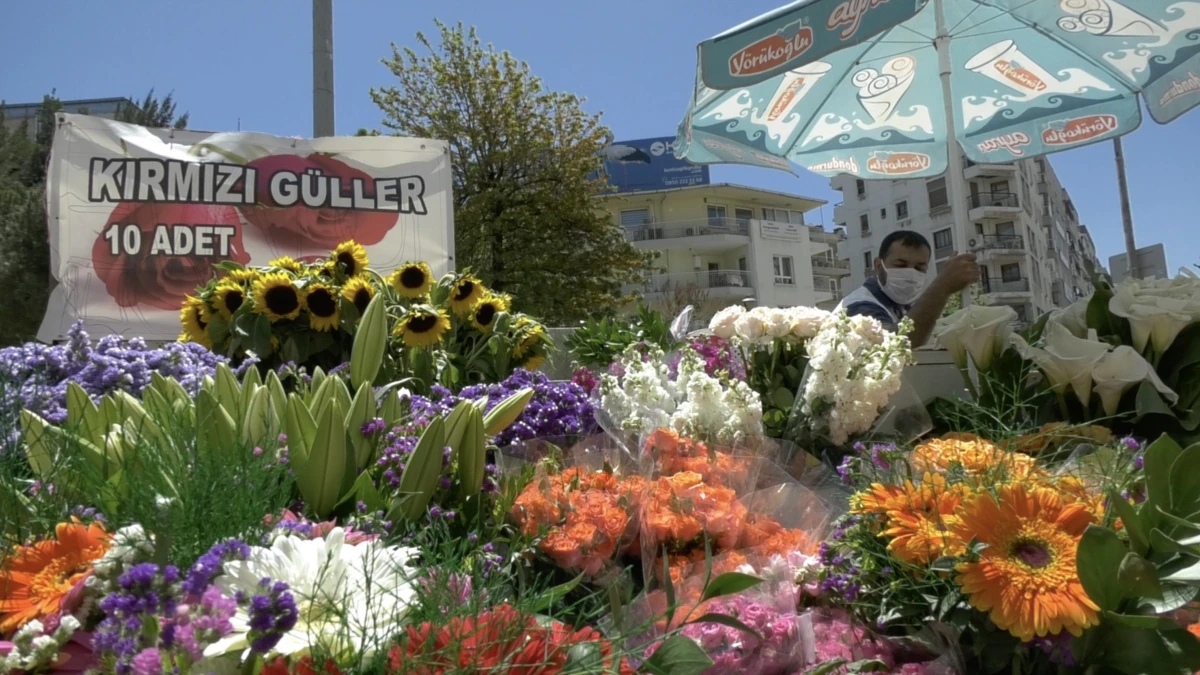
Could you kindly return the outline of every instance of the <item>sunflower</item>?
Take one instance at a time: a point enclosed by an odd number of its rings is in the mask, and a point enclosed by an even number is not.
[[[339,265],[347,277],[353,277],[363,272],[368,266],[369,262],[365,248],[353,240],[349,240],[339,244],[332,253],[331,260]]]
[[[297,289],[287,275],[282,273],[266,274],[253,284],[253,295],[255,303],[255,311],[266,315],[272,323],[282,319],[296,319],[304,305],[304,291]]]
[[[93,563],[101,558],[109,548],[110,537],[99,523],[84,525],[76,521],[69,523],[59,523],[56,528],[55,538],[16,548],[12,555],[0,562],[0,634],[10,633],[32,620],[58,612],[64,598],[92,569]]]
[[[470,275],[464,275],[457,278],[452,285],[450,293],[450,304],[453,311],[459,315],[466,315],[484,294],[486,290],[480,280]]]
[[[230,320],[232,316],[244,303],[246,299],[246,292],[244,287],[240,284],[227,281],[222,281],[217,284],[210,299],[213,306],[224,319]]]
[[[234,283],[243,284],[252,283],[260,278],[261,274],[257,269],[242,269],[232,271],[222,277],[220,281],[226,281]]]
[[[198,298],[188,295],[181,308],[180,318],[184,333],[190,341],[211,348],[211,341],[206,330],[211,317],[211,312],[207,304]]]
[[[993,623],[1026,643],[1035,636],[1057,635],[1064,629],[1078,637],[1085,628],[1098,624],[1098,607],[1084,591],[1077,571],[1076,550],[1083,532],[1096,519],[1086,506],[1050,488],[1019,484],[999,485],[995,495],[983,493],[966,504],[954,529],[965,540],[976,539],[985,546],[977,561],[960,563],[957,567],[958,581],[973,607],[987,613]]]
[[[282,269],[297,274],[303,270],[303,264],[289,256],[282,256],[273,260],[269,261],[268,266],[274,268]]]
[[[427,264],[423,262],[415,263],[409,263],[405,264],[393,272],[388,278],[388,282],[400,296],[408,298],[416,298],[425,295],[433,284],[432,274]]]
[[[341,295],[343,302],[349,304],[353,304],[356,308],[360,317],[364,314],[375,293],[374,287],[367,281],[360,277],[356,277],[349,280],[342,288]]]
[[[310,284],[305,288],[304,297],[304,304],[309,313],[309,324],[312,329],[319,332],[327,332],[339,326],[339,316],[337,294],[329,287],[323,284]]]
[[[509,297],[489,292],[482,297],[471,310],[471,321],[476,328],[484,332],[491,331],[496,318],[501,313],[509,311]]]
[[[545,362],[545,357],[539,354],[535,354],[526,361],[520,366],[529,371],[536,371]]]
[[[411,309],[402,316],[395,329],[395,334],[409,347],[426,347],[437,343],[451,327],[449,318],[444,311],[427,306],[419,306]]]
[[[513,356],[519,359],[530,353],[542,342],[546,335],[544,327],[523,316],[514,323],[517,335],[516,343],[513,350]]]

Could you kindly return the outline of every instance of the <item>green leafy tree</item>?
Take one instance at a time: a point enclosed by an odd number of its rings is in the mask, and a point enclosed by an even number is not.
[[[600,175],[599,154],[609,136],[599,117],[583,111],[580,96],[548,90],[524,62],[481,42],[474,29],[437,23],[440,45],[418,32],[417,40],[424,53],[393,45],[392,57],[383,61],[396,77],[395,85],[371,90],[371,96],[384,112],[383,126],[399,135],[446,140],[450,145],[455,211],[455,244],[458,268],[470,268],[494,289],[515,295],[516,308],[552,323],[572,323],[588,317],[611,314],[626,301],[621,292],[622,285],[633,280],[646,261],[607,216],[600,214],[592,198],[607,187]]]
[[[43,317],[51,289],[50,256],[45,207],[46,174],[56,123],[55,115],[63,108],[60,101],[53,92],[44,98],[38,114],[36,133],[30,137],[28,120],[13,129],[6,128],[0,118],[0,286],[6,294],[5,319],[0,325],[0,344],[14,344],[34,339]],[[147,126],[185,128],[188,114],[177,115],[175,103],[171,95],[159,100],[151,90],[140,104],[122,107],[116,115],[117,119]]]

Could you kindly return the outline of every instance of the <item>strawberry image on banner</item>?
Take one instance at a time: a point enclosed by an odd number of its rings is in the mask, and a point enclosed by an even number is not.
[[[271,176],[280,171],[288,171],[300,176],[315,169],[321,176],[336,178],[343,196],[351,196],[355,179],[359,179],[363,195],[373,200],[376,194],[372,176],[326,154],[314,153],[303,157],[296,155],[272,155],[253,160],[246,165],[258,171],[257,187],[258,203],[253,206],[239,207],[247,221],[261,230],[272,244],[282,249],[333,248],[340,242],[352,239],[366,246],[378,244],[396,224],[399,218],[397,213],[331,207],[310,208],[302,202],[291,206],[281,206],[272,199],[270,187]]]
[[[177,311],[186,296],[215,275],[214,265],[225,260],[246,264],[251,260],[242,243],[242,226],[233,207],[224,205],[144,202],[120,202],[114,209],[97,236],[92,248],[93,268],[119,307],[147,306],[159,309]]]

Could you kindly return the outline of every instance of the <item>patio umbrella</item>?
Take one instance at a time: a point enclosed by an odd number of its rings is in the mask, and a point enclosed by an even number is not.
[[[806,0],[788,5],[701,43],[695,91],[679,132],[676,154],[697,163],[742,163],[792,170],[792,163],[828,177],[845,173],[867,179],[903,179],[936,176],[946,171],[958,242],[968,237],[965,182],[959,145],[974,163],[999,163],[1078,147],[1129,133],[1141,124],[1140,94],[1153,120],[1165,125],[1200,103],[1200,0]]]

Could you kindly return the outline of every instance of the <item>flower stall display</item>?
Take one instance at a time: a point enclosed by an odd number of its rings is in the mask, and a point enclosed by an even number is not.
[[[181,311],[182,341],[198,343],[230,357],[250,357],[273,368],[285,363],[328,370],[349,361],[352,342],[373,299],[380,296],[389,355],[378,375],[380,383],[409,378],[426,390],[436,383],[455,389],[488,381],[499,381],[518,368],[537,370],[551,345],[543,326],[529,316],[511,312],[512,298],[493,292],[468,272],[434,278],[426,262],[407,262],[385,278],[370,268],[364,246],[352,240],[339,243],[326,259],[299,261],[285,256],[271,261],[264,267],[246,267],[231,261],[218,266],[222,274],[200,287],[184,301]]]

